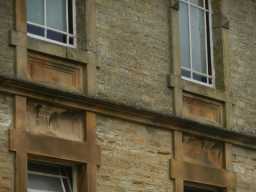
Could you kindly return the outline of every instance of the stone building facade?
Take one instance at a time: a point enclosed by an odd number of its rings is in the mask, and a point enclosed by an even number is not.
[[[256,77],[255,57],[256,49],[256,0],[211,0],[213,22],[211,28],[213,35],[213,53],[216,82],[213,87],[181,79],[179,15],[181,9],[180,0],[73,0],[73,15],[76,46],[72,45],[72,35],[68,34],[69,46],[47,40],[28,35],[28,4],[33,0],[0,0],[0,192],[14,192],[35,191],[31,183],[33,173],[30,162],[42,162],[62,166],[72,167],[72,191],[96,192],[194,192],[198,191],[207,192],[256,192]]]

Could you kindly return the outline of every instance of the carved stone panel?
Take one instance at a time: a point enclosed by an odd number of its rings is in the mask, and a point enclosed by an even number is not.
[[[72,63],[58,59],[39,54],[36,54],[30,51],[28,59],[28,63],[30,75],[32,80],[49,85],[54,86],[59,86],[59,87],[82,91],[83,83],[82,84],[83,73],[82,66]]]
[[[50,136],[76,141],[84,141],[84,113],[80,111],[77,111],[70,109],[63,108],[55,106],[51,106],[50,104],[40,103],[42,102],[28,101],[28,117],[27,130],[33,134],[45,135]]]
[[[187,161],[191,163],[199,164],[212,167],[219,168],[223,168],[224,164],[224,147],[222,143],[214,142],[216,141],[205,139],[207,138],[200,138],[195,136],[187,135],[183,135],[183,150],[185,161]]]
[[[222,104],[217,102],[208,100],[190,95],[186,94],[183,97],[183,115],[191,119],[195,119],[210,123],[216,124],[223,125],[223,111],[224,109]]]

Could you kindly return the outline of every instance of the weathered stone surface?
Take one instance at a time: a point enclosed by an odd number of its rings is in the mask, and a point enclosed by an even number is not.
[[[165,78],[168,73],[170,61],[169,55],[171,52],[168,36],[168,1],[164,0],[156,1],[155,0],[145,1],[132,0],[132,1],[97,0],[97,49],[98,61],[97,82],[98,96],[120,102],[132,105],[169,113],[172,112],[172,91],[167,89],[166,79]],[[231,69],[231,88],[235,101],[232,111],[234,130],[250,133],[256,133],[254,128],[256,123],[255,117],[256,113],[256,104],[254,99],[256,95],[255,82],[255,68],[254,59],[256,50],[255,45],[256,37],[255,33],[256,29],[254,22],[256,15],[255,9],[256,2],[251,0],[238,0],[234,2],[233,0],[223,1],[223,14],[230,22],[230,28],[228,32],[229,44],[230,65]]]
[[[251,150],[244,149],[239,147],[233,147],[233,169],[237,176],[237,192],[255,192],[256,190],[256,183],[255,185],[256,177],[256,155],[255,151]]]
[[[14,155],[9,152],[8,137],[8,131],[13,125],[13,102],[12,98],[6,95],[0,94],[0,192],[12,192],[14,187],[13,185],[14,179]]]
[[[30,74],[32,81],[33,81],[45,84],[52,86],[66,88],[73,90],[81,91],[83,86],[82,80],[83,74],[83,70],[82,66],[78,65],[76,64],[78,63],[67,62],[60,59],[57,59],[53,57],[49,57],[48,55],[38,54],[37,54],[33,52],[29,52],[28,57],[28,65]]]
[[[167,87],[167,76],[170,70],[170,57],[171,49],[169,35],[169,6],[170,0],[96,0],[97,46],[96,54],[97,58],[97,97],[169,114],[173,113],[173,91]],[[97,174],[97,192],[138,192],[142,191],[151,192],[173,192],[173,182],[169,177],[169,159],[173,157],[172,133],[165,130],[101,116],[97,116],[97,138],[102,150],[102,163]],[[231,73],[231,88],[234,99],[234,104],[231,115],[234,123],[234,130],[247,133],[256,134],[256,83],[256,69],[255,65],[256,47],[256,27],[255,23],[256,13],[256,0],[223,0],[223,14],[230,20],[229,39],[229,49]],[[13,101],[11,97],[0,94],[0,192],[8,192],[14,190],[14,155],[8,151],[8,131],[13,125]],[[1,0],[0,5],[0,73],[14,75],[15,48],[10,46],[8,41],[9,31],[14,28],[15,19],[14,8],[14,0]],[[233,152],[233,169],[237,174],[238,179],[237,192],[256,192],[256,168],[255,151],[234,147]],[[50,120],[46,114],[54,110],[61,119],[58,125],[74,128],[61,118],[65,110],[48,106],[38,115],[45,120],[38,128],[36,115],[31,115],[32,126],[26,128],[41,134],[41,128],[47,130],[43,134],[81,141],[80,132],[73,134],[64,129],[57,130],[48,124]],[[186,155],[194,160],[211,164],[217,161],[217,167],[221,167],[220,162],[223,158],[219,152],[221,147],[210,142],[206,141],[204,146],[201,142],[194,141],[187,143]],[[85,22],[85,6],[82,0],[77,2],[78,49],[86,49]],[[191,143],[198,153],[192,154]],[[210,153],[208,149],[213,146],[214,151]],[[71,113],[63,116],[72,117]]]
[[[71,109],[55,106],[48,104],[40,102],[32,101],[28,101],[28,112],[27,131],[28,131],[34,134],[45,135],[76,141],[84,141],[84,112],[76,111]]]
[[[102,150],[101,166],[98,170],[97,179],[97,192],[143,191],[148,191],[171,192],[173,188],[172,182],[169,178],[169,174],[168,163],[173,154],[172,149],[172,135],[170,131],[157,130],[152,127],[148,127],[119,120],[111,119],[105,117],[97,116],[97,130],[98,142],[101,146]]]
[[[223,168],[224,166],[223,161],[224,163],[224,154],[223,156],[224,151],[223,144],[213,141],[202,138],[189,135],[184,135],[183,138],[183,146],[184,156],[185,160],[191,163],[200,164],[207,166],[218,168]]]
[[[13,29],[14,21],[14,12],[13,14],[14,6],[14,0],[10,0],[6,1],[0,1],[0,74],[4,74],[13,75],[14,73],[15,50],[15,48],[9,46],[9,31]]]
[[[231,63],[230,61],[231,69],[230,77],[231,83],[231,87],[235,102],[235,104],[233,107],[233,113],[234,129],[237,131],[251,133],[256,134],[256,117],[256,99],[255,101],[256,93],[256,69],[255,65],[256,47],[256,27],[255,23],[256,13],[256,2],[251,0],[225,0],[223,8],[224,9],[224,13],[230,21],[229,39],[230,47],[229,52]]]
[[[170,60],[168,27],[168,8],[169,0],[96,0],[97,24],[97,54],[98,58],[97,85],[97,95],[102,98],[110,99],[116,102],[168,113],[172,111],[172,91],[167,88],[167,80],[166,78],[170,68]]]
[[[223,104],[209,100],[204,99],[187,94],[186,94],[184,95],[183,96],[183,115],[188,118],[200,121],[202,121],[205,123],[210,123],[219,125],[223,126],[223,113],[224,109],[223,108]]]

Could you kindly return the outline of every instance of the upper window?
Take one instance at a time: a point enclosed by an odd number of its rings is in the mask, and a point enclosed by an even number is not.
[[[180,9],[179,14],[180,36],[181,58],[181,70],[182,78],[193,81],[203,84],[211,86],[214,84],[214,74],[213,59],[212,26],[212,16],[211,5],[210,0],[180,0],[179,5]]]
[[[75,45],[75,30],[74,23],[75,25],[74,16],[74,0],[27,0],[27,27],[28,35],[32,37],[44,40],[63,45],[74,47]]]
[[[73,189],[75,189],[74,180],[74,171],[72,167],[59,165],[45,163],[30,161],[28,165],[28,192],[72,192],[77,191]]]

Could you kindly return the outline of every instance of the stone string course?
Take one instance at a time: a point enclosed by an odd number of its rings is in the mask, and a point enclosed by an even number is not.
[[[96,0],[97,71],[96,78],[97,97],[137,107],[141,107],[158,112],[169,114],[173,113],[173,91],[167,87],[167,76],[170,71],[170,56],[171,52],[169,34],[169,0]],[[97,171],[97,192],[173,192],[173,182],[169,177],[169,161],[173,156],[172,133],[169,131],[97,115],[97,141],[102,150],[101,165]],[[256,53],[256,0],[223,0],[223,14],[230,20],[229,39],[230,45],[231,89],[234,100],[232,112],[233,125],[232,129],[239,132],[256,134],[256,65],[255,61]],[[0,192],[14,192],[14,155],[8,151],[8,130],[13,127],[13,100],[11,96],[0,93]],[[15,0],[0,0],[0,74],[14,75],[15,48],[9,45],[9,31],[14,29],[14,6]],[[256,192],[256,151],[246,149],[239,147],[233,147],[233,164],[232,168],[237,174],[237,192]],[[85,39],[81,39],[81,48]]]

